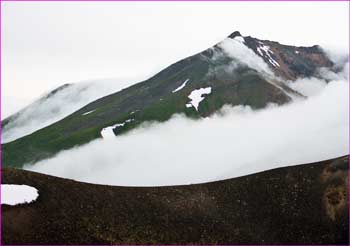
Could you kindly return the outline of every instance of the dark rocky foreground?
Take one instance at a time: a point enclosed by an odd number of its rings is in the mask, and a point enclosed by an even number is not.
[[[89,184],[11,168],[3,168],[2,183],[25,184],[36,187],[39,191],[38,200],[30,204],[15,206],[2,205],[2,236],[3,244],[127,244],[242,244],[349,244],[349,236],[348,169],[349,165],[348,156],[336,159],[310,164],[277,169],[243,177],[222,181],[196,185],[165,187],[115,187]]]

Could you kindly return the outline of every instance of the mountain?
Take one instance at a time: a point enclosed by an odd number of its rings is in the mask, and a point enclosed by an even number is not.
[[[63,119],[19,139],[2,145],[3,166],[20,167],[27,163],[32,163],[50,157],[63,150],[87,143],[98,138],[122,134],[134,128],[147,121],[165,121],[171,118],[175,113],[181,113],[193,118],[207,117],[217,111],[224,105],[248,105],[255,109],[263,108],[270,103],[281,105],[289,102],[296,98],[304,96],[290,88],[285,81],[289,80],[293,81],[300,77],[319,76],[318,69],[322,67],[332,68],[333,64],[319,46],[305,47],[297,47],[285,45],[266,40],[260,40],[249,36],[244,38],[239,32],[234,32],[224,40],[216,45],[200,53],[182,60],[170,66],[147,80],[94,101],[76,111]]]
[[[334,65],[325,54],[322,50],[320,46],[316,45],[309,47],[297,47],[280,44],[277,42],[266,40],[261,40],[248,36],[250,37],[244,37],[245,44],[257,54],[262,57],[267,64],[269,64],[270,68],[274,71],[275,75],[280,76],[285,79],[294,80],[300,77],[304,77],[317,76],[317,70],[321,67],[331,67]],[[242,36],[239,32],[234,32],[228,37],[235,38]]]
[[[38,124],[42,119],[36,118],[36,115],[41,114],[45,115],[47,119],[52,119],[59,111],[58,107],[61,105],[57,104],[51,105],[47,102],[54,98],[63,91],[71,87],[71,84],[65,84],[59,87],[52,91],[46,94],[42,97],[23,109],[14,114],[2,121],[2,139],[3,143],[9,142],[16,139],[18,134],[20,137],[24,133],[14,134],[13,135],[12,131],[19,131],[20,126],[25,124],[27,127],[29,121],[33,121],[33,124]],[[66,99],[70,99],[72,97],[66,97]],[[41,113],[42,110],[45,113]],[[30,111],[35,111],[34,113]],[[48,107],[52,106],[52,108]],[[45,127],[46,125],[42,126]]]
[[[79,182],[12,168],[3,168],[2,173],[2,184],[25,184],[36,188],[39,192],[39,197],[32,203],[13,206],[2,205],[2,243],[7,245],[14,244],[20,245],[29,244],[43,245],[60,244],[210,244],[314,244],[318,245],[349,244],[349,206],[348,193],[349,155],[341,158],[303,165],[280,168],[247,176],[215,182],[202,184],[164,187],[123,187],[98,185]]]
[[[126,84],[114,79],[106,79],[97,81],[93,80],[72,84],[65,84],[44,95],[23,109],[2,121],[2,143],[7,143],[32,133],[36,131],[60,120],[74,112],[89,103],[99,98],[126,87]]]

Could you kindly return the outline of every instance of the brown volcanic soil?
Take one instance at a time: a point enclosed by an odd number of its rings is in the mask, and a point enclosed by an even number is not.
[[[25,184],[36,187],[39,191],[38,200],[30,204],[14,206],[2,205],[2,239],[4,244],[148,244],[160,243],[167,244],[288,244],[349,244],[348,168],[349,164],[348,156],[342,158],[305,165],[277,169],[243,177],[222,181],[196,185],[164,187],[116,187],[88,184],[26,171],[8,168],[3,169],[2,183]]]

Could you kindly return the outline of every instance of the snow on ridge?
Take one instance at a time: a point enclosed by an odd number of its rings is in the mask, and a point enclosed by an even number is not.
[[[189,80],[190,79],[186,79],[183,83],[183,84],[179,86],[179,87],[172,91],[172,93],[174,93],[178,91],[179,91],[184,88]]]
[[[265,54],[266,54],[269,61],[274,67],[280,67],[279,63],[272,58],[271,54],[273,54],[273,53],[270,49],[270,47],[266,45],[261,42],[258,42],[262,45],[259,47],[257,47],[257,50],[262,57],[264,57],[263,50]]]
[[[90,114],[96,110],[92,110],[87,112],[86,112],[82,114],[84,116]]]
[[[1,184],[1,204],[11,205],[12,206],[20,204],[29,203],[30,203],[36,200],[39,195],[37,189],[33,187],[26,185],[5,184]]]
[[[199,104],[205,97],[203,97],[203,95],[207,95],[211,93],[211,87],[205,87],[207,88],[202,88],[192,91],[188,97],[189,98],[191,99],[191,102],[187,104],[186,103],[186,107],[192,107],[189,105],[192,105],[198,112],[198,108]]]
[[[101,133],[101,135],[104,139],[107,138],[115,137],[115,135],[113,131],[115,128],[124,126],[127,123],[129,123],[135,120],[133,119],[130,119],[126,120],[126,121],[122,123],[118,123],[114,125],[103,128],[100,133]]]

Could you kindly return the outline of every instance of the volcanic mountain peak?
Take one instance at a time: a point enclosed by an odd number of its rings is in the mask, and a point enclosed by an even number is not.
[[[233,39],[234,38],[238,36],[242,36],[240,32],[238,31],[234,31],[233,33],[228,36],[228,37]]]
[[[26,163],[32,163],[51,156],[62,150],[68,149],[102,137],[103,129],[110,129],[114,135],[119,135],[136,127],[146,121],[157,121],[162,122],[167,120],[177,113],[181,113],[193,118],[206,117],[216,112],[225,105],[247,105],[254,109],[263,108],[270,103],[281,105],[300,95],[283,82],[287,80],[295,80],[300,77],[316,76],[319,68],[324,67],[330,68],[333,64],[320,49],[312,47],[298,47],[283,45],[275,42],[253,38],[249,36],[243,37],[237,30],[220,43],[198,54],[191,56],[171,65],[149,79],[107,96],[97,99],[64,118],[31,134],[2,145],[3,149],[3,165],[19,167]],[[198,105],[193,103],[192,92],[210,87],[210,93],[200,95]],[[10,125],[12,120],[7,120],[6,124]],[[62,88],[61,92],[70,88]]]
[[[294,81],[298,78],[303,77],[317,76],[318,69],[322,67],[331,68],[334,66],[333,62],[327,56],[319,45],[315,45],[308,47],[299,47],[281,44],[275,41],[265,40],[258,39],[250,36],[242,36],[239,31],[235,31],[227,37],[245,44],[245,46],[254,51],[257,56],[261,57],[275,75],[285,80],[289,80]]]

